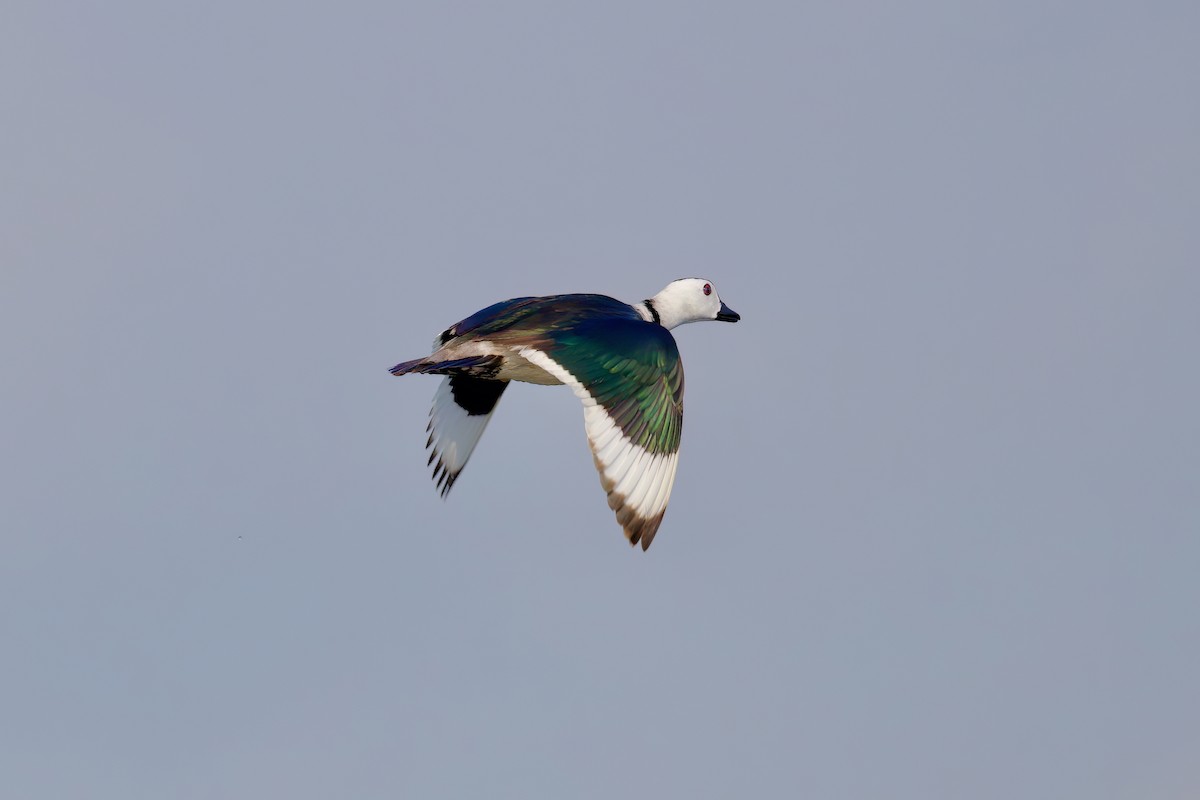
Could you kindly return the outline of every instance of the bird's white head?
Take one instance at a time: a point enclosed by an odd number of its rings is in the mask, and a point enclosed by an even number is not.
[[[723,303],[711,282],[702,278],[684,278],[672,282],[647,302],[647,308],[657,315],[659,323],[665,328],[670,329],[684,323],[707,320],[717,320],[737,323],[741,316]]]

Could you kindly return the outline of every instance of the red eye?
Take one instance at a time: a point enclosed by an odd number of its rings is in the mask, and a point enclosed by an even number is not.
[[[706,296],[711,294],[712,288],[710,284],[706,283],[703,287],[703,292]]]

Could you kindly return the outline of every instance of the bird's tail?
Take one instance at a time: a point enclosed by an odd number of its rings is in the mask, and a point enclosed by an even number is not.
[[[496,356],[473,356],[459,359],[433,359],[428,357],[402,362],[390,369],[391,374],[398,376],[412,373],[449,375],[458,374],[477,375],[482,372],[494,371],[499,365],[500,358]]]
[[[420,368],[426,359],[420,358],[399,363],[390,369],[391,374],[398,376],[414,372],[422,372],[426,371]]]

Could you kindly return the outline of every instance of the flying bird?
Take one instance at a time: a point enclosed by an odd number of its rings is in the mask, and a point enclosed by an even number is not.
[[[631,545],[648,548],[661,523],[674,481],[682,424],[684,381],[679,352],[670,330],[684,323],[706,320],[737,322],[741,317],[722,301],[710,281],[700,278],[687,278],[673,281],[653,297],[633,305],[599,294],[567,294],[509,299],[490,306],[449,327],[436,338],[431,355],[395,365],[392,375],[418,373],[446,375],[435,395],[427,428],[433,478],[443,497],[449,492],[466,464],[510,381],[570,386],[583,404],[587,436],[608,502]]]

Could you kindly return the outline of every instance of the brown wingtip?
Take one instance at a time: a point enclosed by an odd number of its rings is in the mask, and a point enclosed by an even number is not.
[[[625,505],[625,496],[611,491],[608,497],[609,504],[616,514],[617,521],[622,527],[631,547],[640,544],[644,552],[648,549],[664,517],[665,511],[649,518],[640,517],[630,507]]]
[[[648,549],[653,540],[663,516],[660,514],[652,529],[642,535],[641,540],[641,545],[644,552]]]
[[[643,552],[648,549],[665,515],[665,509],[653,517],[645,518],[638,516],[633,509],[625,504],[627,497],[614,491],[614,483],[606,477],[598,458],[593,453],[593,459],[599,473],[601,484],[607,494],[608,506],[615,512],[617,521],[621,526],[631,546],[637,546],[640,542]]]

